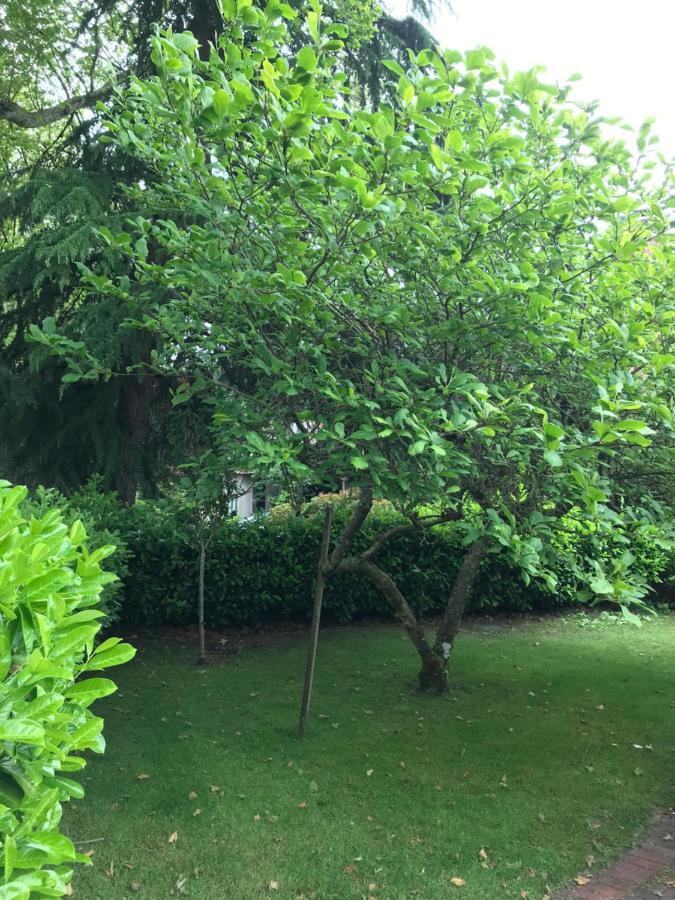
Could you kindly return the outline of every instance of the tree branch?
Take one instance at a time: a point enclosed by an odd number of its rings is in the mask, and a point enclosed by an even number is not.
[[[71,115],[81,109],[93,107],[97,101],[108,97],[113,89],[113,84],[108,84],[93,91],[74,96],[53,106],[34,110],[29,110],[6,98],[0,98],[0,118],[5,120],[20,128],[31,129],[43,127]]]
[[[407,632],[422,659],[427,662],[433,661],[434,653],[427,639],[424,628],[416,618],[405,598],[391,577],[372,562],[365,561],[358,557],[348,557],[339,564],[338,572],[364,575],[378,589],[383,593],[403,627]]]
[[[366,550],[358,556],[363,561],[370,560],[377,552],[383,544],[391,538],[418,528],[426,528],[452,521],[458,521],[462,516],[462,511],[459,509],[451,509],[433,517],[416,519],[408,523],[398,525],[380,534]]]
[[[327,564],[327,570],[332,571],[338,567],[346,555],[354,538],[360,529],[371,510],[373,501],[372,488],[369,486],[361,489],[360,497],[353,515],[344,530],[338,543],[331,554]]]

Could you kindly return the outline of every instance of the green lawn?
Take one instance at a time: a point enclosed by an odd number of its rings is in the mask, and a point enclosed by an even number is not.
[[[295,733],[304,662],[305,636],[282,640],[278,646],[247,650],[230,661],[204,669],[194,668],[195,649],[149,644],[117,675],[121,693],[98,707],[105,714],[108,751],[85,772],[87,797],[67,810],[66,831],[92,853],[93,866],[75,874],[74,896],[91,900],[185,896],[207,900],[262,897],[301,898],[465,898],[540,897],[579,872],[594,871],[629,842],[655,806],[672,804],[675,749],[675,617],[636,630],[631,626],[596,629],[552,621],[462,635],[453,658],[453,694],[447,698],[422,697],[414,691],[416,659],[406,637],[391,627],[332,630],[322,634],[309,734],[302,744]],[[464,879],[464,886],[452,887],[451,877]]]

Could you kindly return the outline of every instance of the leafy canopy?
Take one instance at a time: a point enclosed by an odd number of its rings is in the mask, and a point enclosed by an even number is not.
[[[124,231],[100,231],[110,250],[131,263],[133,275],[115,279],[89,273],[89,288],[127,303],[132,296],[145,313],[126,325],[161,336],[161,350],[153,354],[152,368],[182,377],[174,402],[200,397],[213,413],[213,443],[240,467],[265,475],[349,481],[389,500],[415,521],[421,504],[431,504],[440,515],[462,510],[468,542],[482,532],[511,553],[527,573],[542,571],[554,517],[573,508],[585,509],[604,528],[619,528],[625,517],[625,492],[614,465],[654,445],[672,446],[672,410],[667,401],[675,358],[669,351],[674,316],[668,233],[672,173],[665,166],[653,177],[648,125],[639,136],[641,159],[635,162],[625,144],[605,137],[601,120],[569,99],[569,89],[544,84],[536,70],[511,76],[496,69],[490,51],[421,51],[407,69],[388,63],[399,80],[396,101],[373,112],[351,95],[340,64],[345,29],[326,20],[317,2],[307,15],[305,46],[291,51],[285,19],[293,11],[274,0],[261,7],[231,0],[223,5],[227,27],[207,60],[201,59],[192,33],[158,33],[153,42],[154,78],[135,81],[116,97],[105,138],[141,158],[149,171],[133,190],[151,212],[128,221]],[[69,355],[80,378],[102,372],[82,346],[34,329],[34,337]],[[600,593],[622,597],[627,581],[594,578]]]

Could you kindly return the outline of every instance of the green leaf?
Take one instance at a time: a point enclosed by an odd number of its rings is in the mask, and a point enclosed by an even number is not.
[[[23,788],[15,777],[4,768],[0,768],[0,803],[11,808],[15,808],[21,804],[24,798],[25,793]]]
[[[174,33],[172,40],[173,44],[181,51],[189,55],[193,55],[199,45],[198,41],[191,32]]]
[[[0,740],[12,742],[39,745],[44,744],[44,729],[41,724],[26,718],[8,718],[6,719],[0,719]]]
[[[228,113],[232,100],[231,94],[227,91],[223,89],[219,89],[214,92],[212,103],[214,109],[218,116],[222,118]]]
[[[78,682],[65,690],[64,694],[67,699],[77,703],[81,706],[86,707],[99,698],[110,695],[116,691],[116,685],[110,679],[102,678],[87,678]]]
[[[614,587],[605,576],[600,576],[590,582],[590,588],[594,593],[602,595],[610,595],[614,594]]]
[[[89,671],[101,670],[107,668],[123,664],[129,661],[135,656],[136,652],[135,648],[126,643],[122,643],[117,639],[109,639],[96,648],[93,654],[86,663],[84,668]]]
[[[299,52],[297,56],[297,66],[307,71],[313,71],[317,65],[317,57],[314,49],[308,46],[304,46]]]
[[[358,456],[353,456],[349,459],[352,465],[355,469],[368,469],[369,465],[368,461],[364,457]]]

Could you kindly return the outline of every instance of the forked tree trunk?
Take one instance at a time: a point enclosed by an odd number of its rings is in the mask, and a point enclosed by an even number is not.
[[[433,649],[433,660],[431,664],[426,660],[422,659],[422,668],[419,674],[421,688],[433,693],[445,693],[449,690],[448,673],[448,660],[456,639],[467,604],[471,596],[475,582],[486,547],[483,540],[479,539],[471,545],[463,560],[448,600],[444,614],[437,631]]]
[[[445,612],[438,628],[434,648],[435,652],[447,659],[459,630],[466,607],[472,594],[474,585],[479,571],[481,561],[486,551],[486,545],[483,539],[478,539],[470,547],[462,562],[447,603]]]
[[[421,659],[422,667],[419,673],[420,686],[423,690],[442,695],[449,691],[448,672],[448,659],[479,570],[481,560],[486,550],[486,543],[481,537],[471,545],[463,560],[452,590],[433,645],[429,643],[424,629],[393,579],[372,561],[372,557],[386,539],[400,532],[401,528],[397,527],[383,534],[360,557],[347,555],[372,506],[372,491],[368,489],[362,491],[359,502],[325,568],[325,574],[344,573],[364,576],[383,594],[409,636]],[[438,521],[449,521],[448,516]]]
[[[433,645],[429,643],[425,631],[393,579],[369,560],[357,557],[345,558],[339,567],[339,571],[363,575],[382,592],[409,636],[419,655],[422,663],[419,679],[421,689],[436,694],[444,694],[449,692],[448,669],[448,659],[461,623],[462,617],[473,588],[486,547],[484,542],[478,539],[469,549],[460,567]]]
[[[416,618],[405,598],[391,577],[372,562],[357,557],[344,559],[339,568],[343,572],[363,575],[369,579],[372,584],[382,592],[414,645],[422,661],[422,672],[420,676],[420,684],[423,689],[441,693],[447,692],[447,674],[443,687],[442,668],[438,664],[437,655],[427,639],[423,626]],[[437,673],[437,680],[432,683],[432,678],[422,677],[422,673],[432,673]]]

